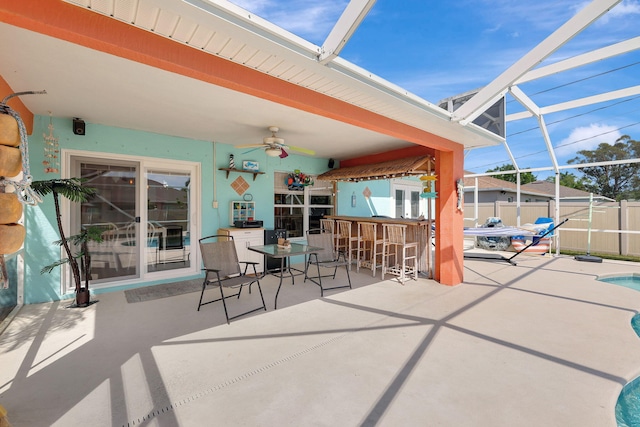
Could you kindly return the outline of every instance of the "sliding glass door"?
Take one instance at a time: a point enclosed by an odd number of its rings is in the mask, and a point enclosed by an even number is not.
[[[92,227],[102,229],[102,243],[90,242],[89,249],[91,256],[91,277],[93,281],[100,282],[139,277],[139,267],[137,250],[138,232],[137,221],[139,209],[139,177],[138,164],[131,162],[106,162],[95,159],[78,159],[75,166],[80,172],[80,177],[86,179],[85,185],[93,187],[98,191],[95,198],[80,205],[80,218],[76,217],[77,210],[72,210],[72,229],[74,233]]]
[[[189,173],[168,171],[159,169],[149,169],[146,174],[147,202],[147,252],[145,261],[149,271],[167,270],[188,267],[190,260],[190,187],[191,177]]]
[[[195,232],[194,191],[192,184],[195,173],[195,166],[160,161],[93,158],[85,156],[71,156],[71,176],[79,176],[86,179],[86,185],[96,188],[98,194],[91,200],[81,204],[71,204],[70,227],[73,234],[90,227],[102,229],[103,242],[90,242],[91,266],[90,274],[93,284],[116,282],[140,278],[150,275],[162,275],[171,270],[190,269],[192,264],[190,236]]]

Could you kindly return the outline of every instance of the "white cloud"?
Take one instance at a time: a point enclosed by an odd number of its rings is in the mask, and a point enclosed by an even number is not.
[[[607,24],[610,20],[623,19],[627,17],[632,17],[635,15],[640,15],[640,1],[636,0],[627,0],[620,3],[612,9],[597,22],[600,24]]]
[[[581,150],[592,150],[598,147],[599,144],[604,142],[612,144],[621,136],[620,132],[615,126],[600,124],[592,124],[585,127],[580,127],[573,129],[569,136],[555,145],[556,153],[557,157],[575,157],[576,153]]]
[[[494,33],[498,31],[502,28],[502,24],[498,23],[500,24],[495,25],[494,27],[490,28],[484,30],[483,33]]]
[[[280,1],[276,0],[232,0],[233,3],[293,33],[314,43],[321,44],[344,10],[348,2],[344,0],[319,0],[312,2],[301,0]]]

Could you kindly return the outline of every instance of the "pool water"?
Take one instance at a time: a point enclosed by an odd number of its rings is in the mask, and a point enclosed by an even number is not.
[[[615,414],[618,427],[632,427],[640,425],[640,377],[638,377],[624,386],[622,391],[616,403]],[[640,336],[640,314],[633,316],[631,324],[636,333]]]
[[[640,377],[638,377],[624,386],[616,403],[615,414],[618,427],[629,427],[640,426]],[[598,280],[640,291],[640,275],[629,275],[625,276],[616,276],[599,278]],[[640,314],[637,314],[632,318],[631,325],[635,332],[640,338]]]
[[[628,275],[626,276],[615,276],[603,277],[597,279],[601,281],[625,287],[640,291],[640,275]]]

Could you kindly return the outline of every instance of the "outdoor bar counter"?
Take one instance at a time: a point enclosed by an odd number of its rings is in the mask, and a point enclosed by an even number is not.
[[[377,217],[333,216],[327,216],[327,219],[352,221],[352,226],[351,228],[353,237],[357,236],[358,230],[357,222],[368,222],[380,224],[377,231],[379,238],[382,238],[382,224],[400,224],[407,225],[407,235],[406,233],[407,242],[418,242],[418,266],[419,274],[423,277],[432,278],[431,259],[430,255],[431,229],[429,220],[405,219]]]

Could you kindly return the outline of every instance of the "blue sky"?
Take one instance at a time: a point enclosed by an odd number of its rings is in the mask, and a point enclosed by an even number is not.
[[[432,0],[378,0],[341,53],[341,57],[433,103],[452,96],[479,88],[489,83],[568,20],[589,2],[581,1],[539,0],[534,2],[519,0],[460,0],[454,1]],[[560,165],[565,165],[579,150],[594,149],[601,142],[611,143],[624,134],[640,140],[640,97],[636,96],[544,116]],[[522,85],[521,89],[541,107],[640,84],[640,50],[611,59]],[[313,43],[321,45],[349,1],[341,0],[233,0],[232,2]],[[640,0],[624,0],[611,11],[561,48],[541,65],[554,62],[635,37],[640,36]],[[520,167],[544,167],[552,165],[535,119],[507,123],[507,140]],[[507,152],[501,146],[470,151],[465,160],[465,170],[478,173],[510,162]],[[507,113],[521,111],[523,107],[508,97]],[[551,172],[535,172],[541,180]]]

